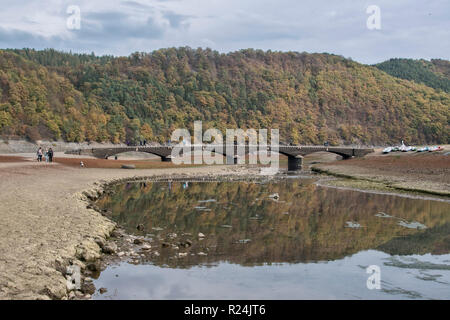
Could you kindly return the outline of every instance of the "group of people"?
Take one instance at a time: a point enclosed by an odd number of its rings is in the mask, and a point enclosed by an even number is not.
[[[52,149],[53,148],[46,149],[45,154],[41,146],[38,150],[37,153],[37,158],[38,162],[42,162],[44,157],[46,162],[53,162],[54,153]]]

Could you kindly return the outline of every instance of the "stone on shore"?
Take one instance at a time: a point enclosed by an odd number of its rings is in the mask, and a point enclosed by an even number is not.
[[[124,169],[136,169],[136,166],[134,165],[122,165],[121,168]]]
[[[115,254],[118,248],[116,244],[112,242],[107,244],[106,244],[103,249],[103,252],[107,254]]]

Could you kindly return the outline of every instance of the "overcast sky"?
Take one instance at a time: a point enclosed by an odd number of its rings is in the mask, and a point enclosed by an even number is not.
[[[0,48],[53,48],[66,51],[102,54],[125,55],[138,51],[149,52],[159,48],[186,46],[196,47],[208,47],[221,52],[227,52],[247,48],[254,48],[287,51],[325,52],[343,55],[363,63],[376,63],[395,57],[420,58],[439,58],[450,59],[450,0],[270,0],[68,0],[0,0]],[[370,15],[365,11],[369,5],[379,6],[381,15],[381,29],[368,30],[366,22]],[[80,29],[67,28],[67,20],[71,15],[66,11],[71,4],[80,7]]]

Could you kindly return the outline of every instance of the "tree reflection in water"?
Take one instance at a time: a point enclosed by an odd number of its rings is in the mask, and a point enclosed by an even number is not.
[[[450,252],[450,203],[409,198],[319,187],[307,179],[289,179],[284,181],[261,183],[245,182],[164,182],[132,183],[116,186],[113,194],[105,196],[97,202],[99,206],[112,212],[112,218],[130,233],[146,235],[160,242],[175,235],[182,240],[193,240],[193,246],[179,250],[188,254],[182,259],[174,259],[170,248],[161,250],[161,256],[152,260],[152,264],[183,268],[199,264],[212,264],[223,261],[249,266],[262,264],[308,262],[335,260],[368,249],[378,249],[391,254],[444,254]],[[144,224],[144,231],[140,232],[135,227],[140,224]],[[207,236],[200,241],[197,236],[201,232]],[[422,228],[407,228],[408,224]],[[197,255],[203,251],[208,255]]]

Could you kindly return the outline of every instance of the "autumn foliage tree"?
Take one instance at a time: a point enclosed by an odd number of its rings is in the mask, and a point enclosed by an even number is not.
[[[450,94],[444,90],[431,88],[426,81],[412,81],[393,76],[373,66],[363,65],[336,55],[262,51],[250,49],[224,54],[208,49],[192,49],[186,47],[163,49],[148,53],[135,53],[127,57],[114,57],[64,53],[53,50],[0,50],[0,133],[25,137],[33,130],[43,138],[78,142],[87,141],[135,142],[141,140],[164,142],[168,140],[173,130],[177,128],[193,129],[194,120],[203,120],[204,129],[215,127],[224,132],[226,128],[256,128],[279,129],[281,141],[302,144],[320,144],[327,140],[332,144],[373,144],[396,143],[402,139],[410,143],[449,143]],[[445,60],[433,60],[431,69],[439,73],[439,79],[448,79],[448,65]],[[411,65],[399,63],[394,68]]]

